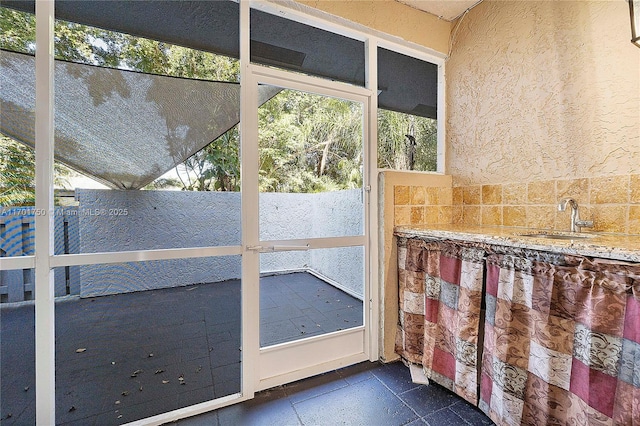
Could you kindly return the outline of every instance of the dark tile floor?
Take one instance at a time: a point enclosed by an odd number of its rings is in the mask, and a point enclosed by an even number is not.
[[[260,343],[262,347],[362,325],[363,321],[362,301],[355,298],[308,273],[296,273],[264,277],[261,279],[260,294]]]
[[[238,392],[240,387],[240,281],[226,282],[56,302],[56,424],[100,426],[121,424]],[[269,345],[362,324],[362,303],[309,273],[296,273],[261,278],[261,345]],[[33,424],[35,419],[35,389],[34,306],[26,304],[18,307],[1,307],[0,312],[0,419],[3,425]]]
[[[356,365],[258,393],[252,400],[172,423],[178,426],[276,425],[365,425],[370,426],[421,425],[442,426],[465,425],[493,425],[492,421],[476,408],[451,392],[436,384],[419,385],[412,382],[408,368],[399,362],[385,364],[365,362]]]

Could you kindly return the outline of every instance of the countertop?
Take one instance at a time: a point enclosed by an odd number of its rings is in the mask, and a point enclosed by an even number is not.
[[[459,225],[429,225],[425,226],[396,226],[395,235],[408,238],[458,240],[474,242],[567,254],[571,254],[633,262],[640,262],[640,235],[597,233],[583,232],[590,238],[561,240],[523,236],[521,235],[528,233],[550,233],[572,235],[566,232],[509,227],[473,226]]]

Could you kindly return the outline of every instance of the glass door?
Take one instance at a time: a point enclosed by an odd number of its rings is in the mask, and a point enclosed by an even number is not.
[[[247,248],[259,257],[259,377],[258,390],[367,359],[367,268],[367,199],[364,154],[366,98],[292,81],[283,86],[282,81],[261,76],[258,81],[259,88],[276,94],[257,109],[257,159],[259,166],[257,181],[258,243]]]

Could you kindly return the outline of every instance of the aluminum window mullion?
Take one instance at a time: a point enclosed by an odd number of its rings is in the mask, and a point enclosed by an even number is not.
[[[314,76],[302,74],[293,74],[289,71],[267,67],[263,65],[250,64],[250,68],[254,76],[260,80],[258,82],[280,87],[285,86],[287,88],[302,91],[309,91],[309,88],[317,89],[319,94],[347,99],[362,103],[364,102],[364,98],[370,94],[370,90],[357,86],[351,85],[347,83],[334,81]]]
[[[6,270],[27,269],[31,269],[35,268],[35,256],[17,256],[13,257],[0,257],[0,271]]]
[[[51,260],[54,253],[53,222],[53,171],[54,135],[54,0],[48,1],[37,1],[35,6],[36,24],[36,44],[37,48],[35,62],[36,73],[35,146],[35,181],[36,191],[35,204],[36,209],[49,213],[44,215],[37,215],[35,221],[35,327],[36,425],[55,425],[55,324],[54,301],[54,273],[51,267]]]
[[[255,209],[258,204],[258,118],[257,83],[251,75],[250,60],[250,0],[240,0],[240,139],[242,242],[243,247],[257,245],[259,222]],[[242,329],[241,333],[242,361],[242,395],[244,399],[253,398],[259,379],[259,316],[255,314],[259,309],[259,253],[250,251],[244,251],[242,260],[241,291]]]
[[[446,97],[445,66],[444,62],[438,65],[437,112],[438,117],[437,124],[437,172],[444,174],[447,172],[446,165],[446,128],[445,124],[446,120]]]
[[[239,255],[243,254],[240,246],[219,246],[217,247],[162,249],[131,251],[109,252],[57,255],[53,256],[51,263],[51,267],[55,268],[59,267],[89,265],[107,264],[131,262],[156,261],[176,259],[188,259],[210,257]]]
[[[368,202],[365,206],[365,223],[367,228],[368,243],[365,264],[367,270],[364,300],[367,304],[368,340],[365,344],[368,350],[369,361],[376,361],[379,357],[379,344],[378,340],[380,320],[380,306],[378,278],[378,268],[382,269],[378,257],[378,193],[377,156],[378,134],[377,122],[378,100],[377,96],[378,78],[377,56],[378,44],[375,39],[369,38],[365,43],[365,87],[370,90],[372,94],[368,100],[368,119],[365,131],[365,165],[367,172],[367,184],[370,188],[367,194]]]

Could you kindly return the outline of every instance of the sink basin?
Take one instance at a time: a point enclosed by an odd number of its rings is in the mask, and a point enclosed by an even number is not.
[[[527,233],[519,234],[517,235],[523,237],[540,238],[545,239],[568,240],[584,239],[588,239],[593,237],[593,235],[580,233],[575,233],[549,232],[534,232],[532,233]]]

